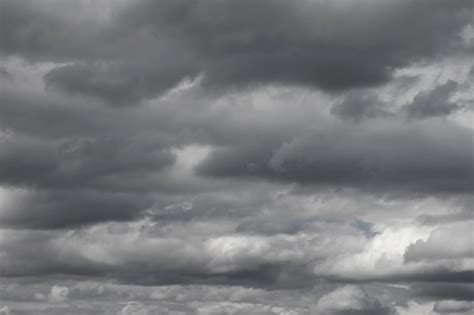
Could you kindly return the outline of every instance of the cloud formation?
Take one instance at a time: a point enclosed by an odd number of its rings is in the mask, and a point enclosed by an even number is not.
[[[468,314],[473,309],[473,305],[472,302],[458,301],[448,300],[444,300],[442,301],[438,301],[435,305],[433,310],[437,313],[442,314],[452,314],[450,313],[459,314],[457,313],[464,314]]]
[[[397,314],[397,312],[389,307],[384,306],[376,299],[370,296],[360,286],[345,286],[329,293],[321,298],[316,305],[313,311],[316,314],[329,315],[370,314],[378,315]]]
[[[473,132],[473,10],[471,0],[411,0],[335,0],[265,1],[261,0],[63,1],[0,0],[2,31],[0,45],[0,313],[7,314],[289,314],[462,314],[472,311],[474,260],[472,249],[474,161]]]
[[[107,8],[111,4],[104,0],[98,4],[102,14],[94,13],[81,2],[74,4],[49,1],[48,5],[54,9],[48,10],[34,2],[3,1],[2,5],[5,16],[4,24],[9,30],[3,40],[2,47],[5,52],[42,60],[54,58],[73,63],[53,69],[45,78],[48,84],[70,93],[98,97],[114,105],[131,104],[140,99],[156,96],[171,88],[185,78],[204,74],[206,85],[218,88],[270,83],[292,84],[319,87],[332,91],[387,82],[395,69],[417,60],[434,57],[460,45],[456,35],[470,19],[470,2],[463,0],[451,1],[449,5],[442,1],[377,2],[366,0],[359,4],[348,1],[327,2],[302,0],[295,4],[277,0],[270,4],[260,1],[232,1],[224,3],[213,1],[198,3],[191,1],[141,1],[132,5],[118,5],[119,8]],[[141,49],[134,50],[126,48],[140,45]]]
[[[250,176],[320,185],[331,185],[352,186],[374,190],[398,190],[438,192],[466,192],[471,190],[473,173],[472,162],[473,156],[471,131],[449,123],[432,121],[432,122],[411,124],[379,122],[367,123],[362,126],[322,126],[293,139],[271,146],[269,140],[265,146],[245,145],[215,150],[198,168],[201,174],[221,177]]]

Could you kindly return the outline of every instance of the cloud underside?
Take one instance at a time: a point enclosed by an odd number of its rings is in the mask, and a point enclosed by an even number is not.
[[[303,85],[333,91],[384,83],[390,79],[394,69],[405,66],[413,61],[442,54],[456,47],[458,32],[469,21],[472,8],[469,1],[411,1],[404,3],[385,1],[378,3],[366,0],[359,4],[348,1],[337,1],[333,4],[320,1],[302,1],[298,3],[253,1],[207,1],[201,4],[190,1],[144,1],[131,5],[122,5],[120,9],[110,9],[105,22],[94,13],[92,17],[73,14],[73,9],[81,10],[80,4],[72,5],[69,12],[67,5],[49,3],[54,9],[48,10],[35,3],[8,1],[2,3],[4,13],[3,26],[9,30],[2,40],[2,49],[7,53],[19,54],[36,60],[55,59],[70,63],[51,70],[45,77],[46,84],[69,93],[96,97],[116,105],[132,105],[141,99],[153,97],[162,94],[185,78],[205,74],[205,85],[214,88],[242,87],[262,83],[274,83]]]
[[[473,107],[473,10],[471,1],[413,0],[408,1],[374,0],[228,1],[109,1],[1,1],[0,128],[0,314],[150,314],[172,312],[187,314],[316,314],[439,315],[472,313],[474,271],[472,193],[474,185]]]
[[[372,190],[447,192],[467,192],[472,190],[472,166],[473,156],[471,131],[446,124],[441,129],[439,125],[420,124],[404,127],[400,125],[392,126],[386,124],[382,126],[354,127],[342,127],[336,128],[328,126],[282,143],[266,147],[257,143],[216,150],[198,167],[201,174],[213,176],[251,176],[321,185],[355,186]]]

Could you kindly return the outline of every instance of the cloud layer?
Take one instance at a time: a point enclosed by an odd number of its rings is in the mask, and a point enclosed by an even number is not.
[[[468,314],[472,309],[474,271],[472,197],[474,181],[473,114],[474,99],[472,61],[474,27],[472,2],[465,0],[356,1],[352,0],[250,1],[167,1],[19,1],[1,0],[2,19],[0,87],[0,314],[329,314]]]

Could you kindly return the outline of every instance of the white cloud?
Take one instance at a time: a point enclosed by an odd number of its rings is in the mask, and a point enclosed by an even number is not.
[[[425,240],[433,228],[422,226],[413,225],[409,226],[387,227],[379,234],[375,235],[372,239],[367,242],[365,247],[361,252],[354,254],[343,254],[329,259],[328,264],[320,269],[317,267],[316,272],[327,272],[333,275],[337,275],[350,278],[358,278],[383,276],[410,271],[404,264],[404,254],[407,248],[410,244],[419,240]]]
[[[50,293],[48,297],[49,302],[54,303],[63,303],[67,301],[68,299],[69,291],[68,287],[56,285],[54,285],[51,289]]]
[[[9,315],[11,314],[10,309],[6,306],[2,306],[4,307],[0,307],[0,315]]]
[[[396,308],[400,315],[431,315],[433,310],[434,302],[418,303],[414,301],[409,301],[406,306],[397,306]]]

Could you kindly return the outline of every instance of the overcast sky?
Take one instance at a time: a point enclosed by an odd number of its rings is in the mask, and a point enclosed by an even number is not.
[[[0,0],[0,314],[131,314],[140,315],[163,314],[468,315],[473,311],[474,287],[473,183],[474,179],[474,2],[468,0],[73,0]]]

